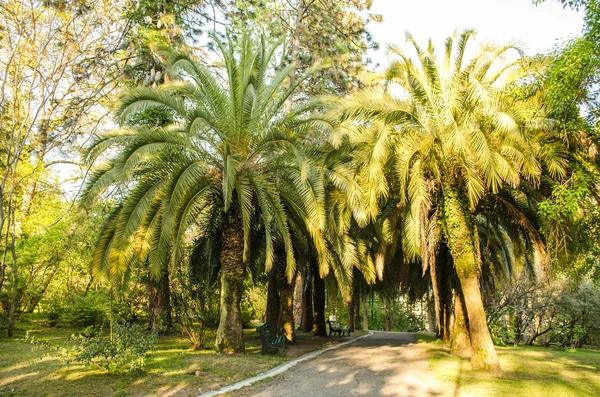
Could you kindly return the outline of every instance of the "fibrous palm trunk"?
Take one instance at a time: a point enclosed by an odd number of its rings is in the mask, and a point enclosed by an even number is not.
[[[303,297],[304,289],[304,274],[298,270],[295,280],[294,299],[295,303],[294,314],[294,318],[295,324],[301,324],[303,315],[305,309]]]
[[[242,221],[237,202],[234,200],[229,211],[223,215],[221,234],[221,286],[220,309],[220,320],[217,332],[215,344],[217,351],[224,353],[243,353],[245,349],[243,335],[243,330],[240,306],[243,290],[243,283],[245,275],[245,267],[243,259],[243,234]]]
[[[283,333],[289,343],[295,343],[296,339],[294,317],[294,308],[293,304],[294,288],[294,284],[287,279],[286,272],[286,257],[284,249],[280,249],[275,251],[275,261],[274,265],[276,266],[279,295],[279,299],[280,307],[278,328],[283,330]]]
[[[302,303],[303,309],[300,325],[300,329],[307,333],[311,332],[314,320],[313,311],[313,294],[312,281],[310,275],[306,275],[304,278],[305,286],[302,296],[303,304]]]
[[[463,295],[468,319],[471,344],[471,361],[473,369],[494,370],[500,370],[499,363],[487,324],[480,287],[479,276],[479,268],[474,241],[473,232],[469,226],[470,213],[464,207],[452,187],[444,186],[444,217],[448,244]]]
[[[280,304],[277,283],[277,273],[275,268],[272,268],[268,274],[268,287],[267,298],[266,319],[266,323],[273,334],[276,335],[278,334],[278,328],[279,318]]]
[[[172,314],[170,298],[169,275],[168,267],[167,269],[165,266],[159,279],[154,279],[149,275],[148,283],[149,295],[149,328],[154,331],[162,329],[170,330],[173,326],[172,321]]]
[[[466,350],[470,348],[470,339],[466,319],[464,313],[464,303],[461,294],[458,290],[455,297],[454,306],[453,326],[451,331],[450,346],[450,350],[453,352],[457,352]]]
[[[360,323],[361,319],[361,288],[360,283],[356,282],[358,284],[354,290],[354,292],[353,299],[355,303],[354,314],[353,326],[352,330],[360,329],[361,327]]]
[[[349,299],[346,303],[347,313],[347,321],[348,327],[353,333],[354,329],[354,319],[355,305],[353,299]]]
[[[433,309],[434,317],[433,321],[435,322],[434,327],[434,331],[439,339],[443,337],[442,312],[441,301],[437,271],[437,258],[435,258],[430,260],[429,268],[429,272],[431,277],[432,290],[433,294],[433,302],[434,306]]]
[[[317,336],[327,336],[326,326],[325,319],[325,284],[323,278],[322,280],[317,271],[314,271],[314,315],[313,334]]]

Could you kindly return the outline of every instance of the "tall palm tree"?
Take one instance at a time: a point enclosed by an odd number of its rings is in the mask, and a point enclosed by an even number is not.
[[[345,140],[361,148],[355,156],[360,163],[359,180],[367,193],[365,204],[373,217],[377,215],[379,201],[396,194],[400,206],[406,208],[402,223],[403,249],[408,260],[420,257],[425,267],[432,247],[427,245],[430,220],[440,227],[438,239],[444,239],[449,249],[465,300],[472,350],[472,367],[491,370],[499,369],[499,364],[486,322],[479,281],[481,256],[476,225],[475,210],[483,197],[497,194],[503,186],[518,187],[522,179],[537,184],[544,169],[557,176],[563,169],[562,152],[558,143],[546,142],[543,150],[524,114],[508,94],[512,86],[527,74],[520,60],[508,62],[513,52],[518,56],[521,52],[512,44],[501,46],[486,44],[476,47],[473,57],[467,57],[467,49],[475,36],[473,31],[467,30],[446,39],[444,57],[438,62],[432,40],[424,50],[407,34],[416,56],[412,58],[396,46],[389,46],[394,60],[387,72],[385,89],[372,89],[363,91],[341,100],[337,115],[344,121],[335,140],[340,144]]]
[[[216,348],[222,352],[244,352],[244,344],[240,308],[246,269],[250,254],[250,236],[253,223],[260,219],[265,238],[265,267],[270,270],[274,257],[273,241],[275,230],[283,246],[287,276],[291,279],[296,267],[283,194],[289,190],[281,189],[281,180],[294,189],[296,204],[302,207],[311,238],[320,253],[326,252],[321,234],[324,218],[321,204],[323,191],[313,173],[310,159],[301,148],[311,104],[284,111],[284,104],[304,78],[295,79],[292,85],[288,83],[294,64],[275,70],[273,57],[278,46],[244,33],[226,44],[215,38],[222,64],[212,69],[194,60],[186,53],[168,54],[168,81],[156,88],[137,88],[126,93],[120,100],[117,113],[123,122],[151,109],[160,109],[172,114],[172,121],[164,126],[134,125],[100,137],[92,146],[89,154],[92,159],[105,158],[105,162],[97,166],[87,185],[84,203],[88,205],[110,187],[119,186],[121,203],[108,222],[99,242],[93,264],[97,270],[116,275],[124,274],[132,260],[146,260],[155,276],[166,266],[179,260],[183,243],[193,233],[217,241],[220,266],[221,302],[220,320],[216,338]]]

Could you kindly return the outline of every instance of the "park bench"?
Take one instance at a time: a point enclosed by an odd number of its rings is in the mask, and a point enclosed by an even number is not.
[[[286,349],[286,338],[284,335],[280,336],[276,336],[272,334],[267,324],[266,324],[255,329],[259,333],[262,349],[262,353],[263,355],[270,351],[274,351],[280,354]]]
[[[349,328],[342,328],[342,327],[339,321],[335,321],[329,320],[327,322],[329,326],[329,335],[330,337],[332,333],[337,333],[341,338],[346,332],[350,337],[350,332],[351,332]]]

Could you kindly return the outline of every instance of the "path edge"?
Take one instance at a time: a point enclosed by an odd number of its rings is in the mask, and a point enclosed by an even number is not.
[[[349,344],[366,337],[373,335],[373,332],[369,330],[368,334],[357,337],[351,340],[340,343],[308,353],[297,358],[279,365],[265,372],[255,376],[218,389],[197,395],[196,397],[210,397],[224,394],[225,393],[238,390],[244,387],[249,386],[259,381],[267,378],[276,376],[288,370],[297,364],[317,356],[323,353]]]

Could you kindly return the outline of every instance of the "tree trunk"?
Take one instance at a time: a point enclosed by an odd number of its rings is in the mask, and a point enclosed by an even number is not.
[[[169,272],[167,267],[165,267],[162,272],[161,276],[158,280],[154,279],[149,275],[148,281],[149,297],[149,327],[152,331],[165,330],[169,331],[173,328],[172,319],[172,313],[169,282]]]
[[[371,299],[370,306],[371,322],[374,323],[375,323],[374,314],[375,316],[374,307],[374,292],[372,287],[371,285],[370,291]]]
[[[362,329],[366,331],[369,329],[368,322],[368,310],[367,297],[367,293],[365,293],[361,295],[362,306],[363,324]]]
[[[351,330],[349,331],[354,332],[354,321],[355,303],[353,297],[346,302],[347,316],[347,327]]]
[[[278,329],[280,305],[277,284],[277,273],[275,267],[272,267],[268,274],[268,293],[267,298],[266,319],[266,323],[273,335],[278,335]]]
[[[436,260],[436,275],[439,287],[438,294],[440,309],[440,325],[441,329],[438,332],[438,337],[441,337],[445,344],[450,344],[454,308],[453,303],[452,281],[456,278],[449,251],[446,244],[441,242]]]
[[[386,310],[385,328],[386,333],[391,331],[391,319],[390,317],[389,310]]]
[[[436,321],[436,317],[434,301],[435,300],[432,296],[429,289],[428,288],[426,296],[427,308],[427,315],[428,327],[427,325],[428,332],[437,333]]]
[[[433,294],[434,310],[435,332],[437,337],[443,337],[442,313],[441,308],[441,300],[437,275],[437,260],[431,258],[429,265],[429,272],[431,277],[431,281]]]
[[[302,296],[303,304],[303,310],[300,325],[300,329],[309,334],[312,330],[314,320],[313,311],[313,295],[312,280],[309,273],[304,278],[305,286],[303,290]]]
[[[296,339],[294,317],[294,308],[293,304],[294,288],[293,281],[289,283],[286,273],[286,255],[283,246],[278,250],[276,247],[274,267],[276,265],[280,307],[278,328],[283,330],[284,335],[289,343],[295,343]]]
[[[357,284],[354,290],[353,300],[355,303],[354,315],[353,326],[353,330],[360,329],[361,327],[360,323],[361,319],[361,285],[362,283],[357,280],[356,283]]]
[[[304,275],[298,270],[295,281],[294,298],[295,303],[294,314],[294,323],[299,325],[302,321],[303,313],[305,310],[305,303],[303,298],[305,285],[304,280]]]
[[[235,191],[229,212],[223,215],[221,234],[221,285],[220,308],[220,322],[217,330],[215,346],[218,352],[227,353],[244,353],[245,349],[240,306],[243,290],[243,283],[245,275],[245,265],[243,259],[243,248],[244,244],[242,222]]]
[[[7,331],[8,337],[14,337],[15,321],[15,315],[17,303],[17,297],[19,282],[19,278],[17,266],[17,262],[15,242],[15,237],[14,233],[11,233],[11,238],[10,249],[12,258],[13,268],[13,288],[10,307],[7,327]]]
[[[444,186],[445,222],[448,244],[463,295],[469,324],[470,338],[472,347],[471,360],[473,369],[494,370],[499,370],[500,366],[487,324],[480,287],[479,276],[479,269],[473,237],[473,233],[468,222],[472,215],[463,207],[452,187]]]
[[[327,336],[326,324],[325,319],[325,285],[324,280],[319,277],[318,271],[313,271],[314,283],[314,315],[313,334],[317,336]]]
[[[300,43],[300,32],[302,24],[302,20],[304,16],[305,12],[305,5],[304,0],[300,0],[298,3],[297,12],[296,18],[291,33],[290,31],[292,44],[291,43],[290,54],[291,64],[293,65],[293,69],[290,73],[290,77],[288,81],[288,90],[296,83],[295,73],[296,74],[299,53]],[[284,102],[284,110],[287,114],[291,110],[292,104],[292,100],[291,96]]]
[[[451,352],[458,352],[466,350],[470,348],[470,338],[465,316],[464,315],[464,303],[461,297],[461,293],[457,290],[454,303],[454,318],[450,341],[450,348]]]

